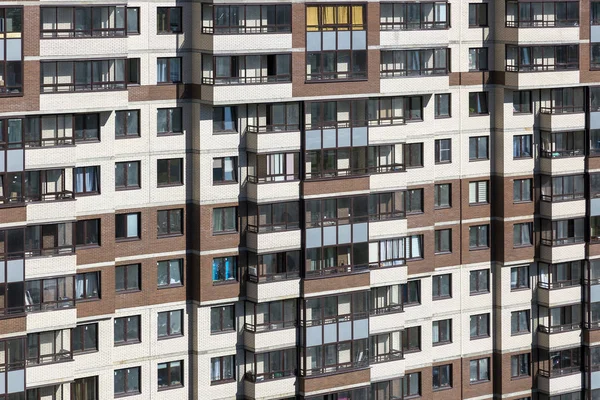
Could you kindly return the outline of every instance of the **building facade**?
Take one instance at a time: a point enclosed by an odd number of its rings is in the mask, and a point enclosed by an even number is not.
[[[0,1],[0,265],[0,400],[200,399],[294,400],[501,399],[579,400],[600,398],[600,1],[581,0],[311,1],[89,1]]]

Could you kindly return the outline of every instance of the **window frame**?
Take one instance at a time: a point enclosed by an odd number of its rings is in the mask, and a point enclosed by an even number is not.
[[[228,305],[211,307],[210,328],[210,333],[211,335],[223,333],[230,333],[236,331],[236,320],[235,305],[232,304]],[[213,310],[217,310],[219,317],[219,329],[213,330]],[[229,309],[231,317],[231,328],[226,328],[227,324],[224,324],[225,309]]]
[[[180,135],[184,133],[183,120],[183,107],[167,107],[165,108],[157,108],[157,136]],[[165,118],[167,131],[163,131],[159,129],[159,122],[161,113],[165,113]],[[176,116],[179,119],[180,127],[174,127],[174,121],[176,121]]]
[[[127,345],[141,343],[141,315],[133,315],[116,318],[114,318],[113,327],[113,345],[116,346]],[[116,336],[117,331],[116,327],[117,321],[123,321],[123,331],[121,332],[123,335],[123,340],[117,340],[115,336]],[[129,338],[130,333],[129,328],[130,323],[137,325],[137,337]]]
[[[452,183],[447,183],[443,184],[434,184],[434,209],[446,209],[452,207]],[[447,185],[448,189],[448,200],[447,204],[443,204],[440,200],[442,196],[442,187]]]
[[[488,47],[477,47],[475,48],[469,48],[469,72],[484,72],[489,70],[489,54]],[[474,67],[471,63],[472,59],[474,62]]]
[[[523,223],[519,223],[513,224],[513,248],[530,247],[534,245],[534,239],[533,222],[525,222]],[[523,229],[526,229],[529,233],[529,241],[525,241],[526,237],[524,236]],[[517,233],[516,230],[519,230],[519,243],[514,235]]]
[[[126,11],[125,28],[126,34],[127,36],[132,35],[137,35],[141,34],[140,23],[140,7],[132,7],[126,6],[126,8],[125,13]],[[131,20],[129,12],[129,10],[135,10],[136,16],[136,30],[129,30],[129,21]]]
[[[521,266],[511,267],[511,281],[510,283],[511,287],[511,291],[528,290],[530,289],[530,274],[529,265],[524,265],[526,266]],[[516,274],[515,284],[513,286],[513,270]],[[523,273],[525,273],[525,286],[522,285],[523,277]]]
[[[422,337],[421,326],[413,326],[411,327],[405,327],[402,331],[402,353],[405,354],[420,352],[422,349]],[[415,335],[417,343],[416,346],[410,343],[415,339]]]
[[[525,310],[519,310],[511,312],[511,336],[515,336],[520,335],[527,334],[531,333],[531,321],[530,316],[531,314],[529,309]],[[523,312],[525,314],[525,318],[527,322],[526,326],[522,326],[520,318]]]
[[[469,226],[469,234],[470,238],[469,245],[469,250],[484,250],[490,248],[489,244],[490,236],[490,224],[484,224],[482,225],[475,225]],[[475,237],[475,245],[471,245],[471,232],[472,228],[477,230]],[[481,236],[484,229],[485,231],[485,243],[482,242],[483,237]]]
[[[453,330],[452,317],[447,319],[437,320],[432,322],[432,346],[438,346],[452,343],[453,335]],[[449,334],[448,338],[442,339],[442,335],[440,334],[444,329],[439,324],[443,324],[447,325],[447,330]],[[434,337],[433,332],[437,329],[438,333],[437,334],[438,339],[436,342],[433,338]]]
[[[140,123],[141,121],[141,111],[138,109],[133,109],[129,110],[115,110],[115,139],[137,138],[141,137]],[[129,124],[129,120],[132,118],[136,118],[137,132],[132,134],[128,133]],[[117,134],[118,128],[120,124],[118,124],[118,115],[125,115],[122,121],[123,125],[121,128],[125,128],[123,130],[124,134],[122,135]],[[128,115],[133,112],[135,116]]]
[[[184,208],[179,208],[175,209],[157,210],[157,238],[180,236],[184,234]],[[166,232],[161,232],[161,225],[160,223],[162,214],[163,216],[166,212]],[[179,220],[179,230],[172,230],[173,227],[172,224],[174,218]]]
[[[470,360],[470,368],[472,363],[477,363],[476,368],[476,376],[474,380],[472,378],[470,373],[470,384],[473,384],[481,382],[486,382],[490,381],[490,357],[483,358],[474,360]],[[487,378],[483,378],[484,374],[482,370],[482,361],[485,360],[485,366],[486,368],[485,375],[487,375]]]
[[[469,137],[469,162],[476,161],[480,161],[489,160],[489,136],[477,136],[475,137]],[[485,140],[485,156],[480,154],[480,141],[482,141]],[[475,148],[475,157],[472,157],[471,150],[472,145],[471,142],[474,141],[475,143],[474,150]]]
[[[434,237],[434,254],[448,254],[452,253],[452,227],[447,229],[439,229],[435,230]],[[448,245],[446,249],[443,245],[442,247],[443,242],[442,234],[448,234]]]
[[[183,82],[183,68],[182,64],[183,58],[181,57],[157,57],[157,85],[161,85],[180,84]],[[166,66],[166,74],[167,79],[162,81],[161,76],[163,74],[159,74],[159,63],[164,62]],[[174,60],[177,60],[177,64],[178,69],[177,73],[178,79],[176,80],[171,80],[173,73],[172,69]]]
[[[97,247],[101,246],[101,241],[102,223],[100,218],[93,219],[89,219],[81,220],[76,221],[75,228],[75,245],[76,249],[81,249],[91,247]],[[83,232],[84,243],[79,243],[79,239],[81,238],[80,233],[82,230]],[[95,225],[96,230],[95,233],[95,239],[94,236],[94,232],[90,229],[90,225]]]
[[[75,302],[92,301],[96,301],[102,299],[101,292],[101,271],[93,271],[91,272],[79,273],[75,275]],[[97,293],[87,294],[88,284],[88,280],[91,275],[95,275],[96,277]],[[83,280],[83,291],[80,298],[78,295],[77,290],[77,283],[81,276]]]
[[[483,269],[473,270],[469,271],[469,292],[470,296],[480,294],[486,294],[490,293],[490,269]],[[472,277],[475,272],[475,288],[472,287]],[[482,276],[485,276],[485,282],[482,282]],[[481,274],[485,271],[485,275]]]
[[[179,34],[183,33],[183,20],[182,7],[156,7],[157,22],[156,26],[157,30],[156,33],[157,35],[170,34]],[[171,14],[175,10],[178,12],[179,22],[175,31],[172,27],[171,18]],[[159,21],[161,13],[161,10],[166,10],[164,21],[167,28],[162,30],[161,31]]]
[[[176,388],[184,387],[184,378],[185,374],[184,365],[184,360],[177,360],[175,361],[165,362],[157,364],[157,381],[158,391],[168,390]],[[166,375],[168,379],[166,385],[160,386],[160,381],[158,378],[160,377],[159,371],[163,365],[165,366],[167,371]],[[173,377],[172,368],[173,368],[172,364],[178,364],[178,369],[180,373],[179,382],[174,384],[172,379]]]
[[[115,242],[127,241],[142,240],[142,220],[141,212],[134,212],[132,213],[121,213],[115,214]],[[129,227],[129,223],[128,218],[131,215],[136,215],[137,225],[136,229],[137,235],[135,236],[128,236],[127,232]],[[121,232],[125,232],[125,236],[119,236]]]
[[[443,364],[445,365],[432,366],[432,385],[433,391],[437,391],[450,389],[453,387],[452,364]],[[447,382],[444,384],[442,381],[442,368],[446,369],[446,374]],[[436,378],[438,382],[436,386]]]
[[[132,190],[141,189],[141,161],[125,161],[123,162],[115,162],[115,191]],[[132,168],[131,164],[137,164],[137,183],[129,185],[129,169]],[[116,177],[117,175],[117,170],[118,166],[123,166],[124,170],[124,185],[118,185]]]
[[[489,91],[484,91],[482,92],[469,92],[469,117],[480,116],[490,116],[489,99]],[[481,105],[476,107],[471,107],[473,103]],[[486,4],[485,2],[481,4]]]
[[[213,208],[212,213],[212,235],[225,234],[231,234],[239,232],[238,207],[234,206],[229,207],[217,207]],[[234,224],[233,228],[226,228],[226,210],[231,210],[229,209],[234,209],[233,218]],[[214,222],[216,217],[216,212],[220,212],[220,218],[223,229],[216,230]]]
[[[513,115],[518,114],[516,115],[521,115],[532,114],[532,90],[523,90],[519,91],[515,90],[513,93]],[[514,102],[516,97],[518,98],[518,102]]]
[[[211,386],[214,385],[232,382],[236,381],[236,364],[235,360],[237,355],[227,355],[215,357],[212,357],[210,361],[211,365],[211,373],[210,382]],[[228,363],[231,367],[231,376],[224,377],[224,371],[225,359],[228,359]],[[213,364],[218,361],[219,369],[219,377],[213,380],[212,372],[215,371]]]
[[[490,180],[484,180],[482,181],[469,181],[469,206],[485,205],[489,205],[490,192],[489,194],[490,184]],[[473,186],[475,191],[474,195],[475,201],[471,203],[471,189]],[[485,201],[479,201],[482,194],[483,187],[485,187]]]
[[[513,135],[513,159],[517,160],[520,159],[528,159],[533,158],[534,153],[533,142],[533,135],[529,134],[522,135]],[[530,150],[528,155],[526,150],[524,150],[528,148]]]
[[[184,259],[183,258],[179,259],[157,260],[157,288],[160,289],[164,288],[181,287],[184,285],[184,276],[185,272],[184,267]],[[180,281],[178,282],[171,283],[171,268],[173,262],[177,262],[179,269]],[[167,284],[161,284],[159,279],[160,273],[161,268],[166,266],[166,272]]]
[[[435,164],[445,164],[452,163],[452,139],[448,138],[444,139],[435,139]],[[447,152],[448,155],[444,157],[442,152]],[[442,148],[442,144],[446,144],[447,146],[446,148]]]
[[[121,372],[124,374],[122,378],[123,383],[124,387],[124,392],[116,392],[116,384],[113,385],[113,391],[115,397],[120,397],[141,394],[141,366],[136,367],[131,367],[120,369],[114,370],[114,379],[116,380],[117,374]],[[137,389],[133,390],[128,390],[130,370],[137,370]]]
[[[76,327],[71,329],[71,337],[72,335],[71,344],[71,350],[73,354],[83,354],[88,353],[95,352],[99,351],[98,332],[98,323],[89,323],[85,324],[80,324],[76,325]],[[85,335],[85,331],[87,326],[94,326],[94,347],[90,348],[86,347]],[[81,349],[75,349],[75,345],[76,341],[72,337],[79,336],[79,342],[82,346]]]
[[[164,340],[181,337],[185,337],[184,324],[184,319],[185,315],[183,309],[176,309],[178,310],[173,310],[157,312],[157,340]],[[172,332],[171,323],[172,313],[180,313],[180,320],[181,324],[180,328],[180,332]],[[166,315],[166,334],[161,334],[159,330],[160,330],[160,325],[158,322],[162,314],[162,316]]]
[[[213,185],[233,184],[238,182],[238,156],[225,156],[223,157],[216,157],[212,159],[212,181]],[[226,173],[225,164],[226,160],[231,160],[232,166],[232,179],[225,179]],[[215,179],[215,169],[221,170],[222,179],[219,180]],[[215,167],[215,162],[220,162],[220,167]]]
[[[136,292],[141,290],[141,283],[142,279],[141,272],[141,266],[140,262],[135,264],[129,264],[119,265],[115,266],[115,292],[118,293]],[[137,283],[135,287],[129,287],[129,269],[133,269],[134,267],[137,271]],[[117,287],[119,274],[116,271],[119,270],[123,270],[123,288],[121,289]]]
[[[157,187],[166,187],[179,186],[184,185],[184,162],[183,158],[172,158],[168,159],[157,159]],[[172,180],[173,177],[171,175],[172,169],[175,163],[178,163],[179,171],[179,180]],[[167,181],[161,181],[160,176],[161,163],[166,163],[166,173]]]
[[[479,314],[470,315],[470,329],[473,321],[475,321],[475,325],[476,331],[474,335],[470,332],[470,340],[474,340],[478,339],[489,338],[490,336],[490,313],[485,313]],[[485,319],[485,324],[482,323]]]
[[[533,178],[526,178],[524,179],[513,179],[513,204],[526,203],[533,201],[533,189],[534,191],[533,182]],[[525,199],[523,194],[525,193],[524,188],[526,188],[527,184],[529,185],[529,198]],[[518,186],[519,188],[519,192],[518,199],[515,199],[515,194],[518,192],[514,189]]]
[[[409,143],[405,144],[404,151],[405,169],[413,168],[420,168],[424,167],[424,143]],[[413,155],[417,154],[419,160],[413,160]],[[412,163],[415,162],[415,164]]]
[[[450,118],[452,117],[452,97],[450,93],[444,93],[442,94],[435,94],[435,107],[434,111],[435,115],[435,119],[439,119]],[[442,99],[447,98],[447,105],[448,112],[446,114],[441,113],[442,105]]]
[[[480,28],[489,26],[489,10],[488,3],[469,3],[468,16],[468,28]],[[484,13],[485,15],[485,21],[480,21]],[[471,16],[474,11],[474,23],[472,22],[472,18]],[[485,10],[481,10],[482,7]]]
[[[101,194],[101,166],[85,166],[83,167],[77,167],[73,168],[73,192],[76,197],[85,196],[97,195]],[[95,190],[88,189],[87,179],[85,179],[88,169],[93,170],[94,183],[96,187]],[[82,174],[83,184],[83,191],[77,191],[77,175],[80,170]]]

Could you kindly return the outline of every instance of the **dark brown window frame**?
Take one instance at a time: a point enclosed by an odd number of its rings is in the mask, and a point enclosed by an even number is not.
[[[475,68],[472,68],[469,64],[469,72],[481,72],[488,71],[489,67],[489,54],[488,47],[478,47],[476,48],[469,48],[469,58],[471,55],[471,51],[474,51],[475,55]]]
[[[382,17],[380,17],[380,31],[397,31],[432,30],[444,30],[450,28],[451,10],[451,4],[446,1],[433,1],[421,3],[417,3],[402,1],[402,2],[387,3],[382,2],[380,7],[391,6],[392,10],[392,20],[400,19],[407,22],[382,22]],[[446,4],[446,13],[444,21],[436,21],[434,15],[434,21],[426,21],[422,7],[422,6],[427,4],[433,4],[434,14],[435,12],[435,4]],[[407,8],[410,6],[419,7],[419,22],[408,22],[410,10]],[[396,13],[395,5],[405,6],[400,11],[400,13]]]
[[[476,284],[474,289],[469,284],[469,291],[470,295],[481,294],[486,294],[490,292],[490,269],[480,269],[476,270],[469,271],[469,280],[471,284],[471,275],[476,272]],[[482,271],[485,272],[486,280],[483,286],[480,279]]]
[[[124,172],[125,174],[124,179],[125,185],[118,185],[116,179],[115,180],[115,191],[125,190],[140,189],[141,187],[141,161],[126,161],[124,162],[119,162],[115,163],[115,178],[116,178],[116,172],[117,166],[122,165],[124,166]],[[137,164],[137,184],[128,185],[129,177],[129,168],[130,168],[129,164],[133,164]]]
[[[73,169],[73,191],[76,197],[93,195],[97,195],[101,194],[101,166],[86,166],[84,167],[77,167]],[[87,175],[87,169],[91,169],[95,170],[94,175],[96,179],[97,190],[88,190],[85,176]],[[83,174],[83,191],[76,191],[76,185],[77,173],[79,169]]]
[[[422,349],[422,337],[421,326],[415,326],[411,327],[405,327],[402,331],[402,350],[404,354],[416,352],[420,352]],[[418,342],[418,345],[415,347],[409,347],[411,346],[410,342],[412,338],[413,340],[415,335]]]
[[[161,85],[176,84],[183,82],[183,64],[182,66],[183,58],[181,57],[157,57],[157,85]],[[160,80],[158,72],[158,62],[166,60],[166,74],[167,80]],[[178,60],[178,65],[179,69],[178,74],[179,80],[171,80],[171,74],[172,60]]]
[[[231,5],[223,4],[212,4],[204,3],[202,9],[202,34],[222,35],[243,34],[288,33],[290,33],[292,24],[291,20],[292,12],[290,4],[266,4],[268,5],[250,4],[246,5],[240,4]],[[217,10],[215,6],[224,7],[230,7],[229,14],[231,16],[231,8],[237,8],[238,15],[243,15],[239,20],[244,22],[238,25],[230,23],[227,25],[217,25],[217,19],[215,15]],[[272,24],[263,24],[262,22],[267,20],[267,15],[269,11],[268,7],[274,7],[277,22],[278,10],[285,9],[289,13],[288,17],[291,22],[282,24],[278,23]],[[247,13],[246,7],[252,7],[260,7],[260,13],[259,18],[260,26],[248,26],[246,17]],[[205,16],[207,13],[211,13],[211,17],[212,26],[204,26]]]
[[[141,366],[134,367],[136,366],[132,367],[114,370],[114,374],[121,372],[124,374],[122,379],[124,384],[124,392],[114,392],[114,396],[117,397],[136,395],[141,393]],[[137,384],[138,388],[137,390],[129,390],[129,370],[137,370],[138,372],[137,376],[138,376]]]
[[[437,209],[451,208],[452,206],[452,185],[451,183],[447,183],[445,184],[435,184],[434,187],[434,208]],[[440,202],[441,192],[442,194],[441,188],[443,186],[448,186],[448,200],[447,204],[443,204]]]
[[[469,3],[468,16],[468,28],[476,28],[487,27],[489,22],[489,10],[488,3]],[[484,7],[485,11],[485,21],[480,21],[483,11],[479,9]],[[470,22],[472,20],[471,16],[474,11],[475,15],[475,23]]]
[[[130,138],[135,138],[141,136],[140,127],[140,123],[141,119],[140,115],[141,113],[139,109],[134,109],[130,110],[119,110],[115,111],[115,139]],[[135,117],[134,117],[137,121],[138,132],[131,134],[128,131],[128,122],[131,117],[128,113],[135,113]],[[122,126],[124,134],[119,136],[117,133],[117,115],[121,114],[125,115],[124,116],[123,121],[123,126]]]
[[[102,226],[100,217],[94,219],[78,220],[75,227],[76,231],[76,248],[91,247],[97,247],[101,245],[101,238]],[[96,239],[94,242],[93,239],[94,233],[90,233],[90,225],[95,223],[96,227],[95,232]],[[85,243],[79,243],[78,240],[80,237],[79,231],[83,230],[83,238],[85,238]],[[89,240],[91,234],[92,241]]]
[[[117,288],[117,274],[115,271],[115,291],[118,293],[129,292],[133,292],[141,290],[141,264],[138,263],[136,264],[116,265],[115,270],[123,270],[123,288],[121,289]],[[138,276],[137,281],[137,285],[134,287],[130,287],[128,280],[129,274],[129,268],[135,268]]]
[[[114,318],[113,327],[119,321],[123,321],[123,331],[121,332],[123,335],[123,340],[117,340],[113,338],[114,345],[125,345],[139,343],[141,342],[141,315],[133,315],[129,316]],[[137,324],[137,336],[129,340],[129,327],[130,323]],[[114,328],[115,332],[116,334],[116,328]]]
[[[160,237],[178,236],[183,235],[184,231],[184,211],[182,207],[177,209],[159,210],[157,212],[157,236]],[[160,226],[161,213],[166,213],[166,232],[161,233]],[[173,218],[179,219],[179,231],[171,231],[172,226],[171,223]]]
[[[184,337],[184,318],[185,314],[183,309],[179,309],[175,310],[172,310],[160,312],[157,313],[157,321],[161,315],[167,315],[167,321],[166,325],[167,329],[167,333],[164,335],[160,335],[160,333],[156,333],[159,340],[168,339],[178,337]],[[179,313],[180,315],[181,326],[180,328],[181,332],[177,333],[171,331],[171,319],[172,313]]]
[[[169,159],[157,159],[157,169],[158,171],[160,164],[166,162],[167,176],[167,182],[161,182],[159,178],[160,175],[157,170],[157,185],[159,187],[178,186],[183,185],[184,181],[183,172],[183,165],[184,163],[183,158],[173,158]],[[171,172],[172,166],[171,164],[176,162],[179,163],[179,181],[171,180]]]
[[[452,253],[452,229],[450,228],[448,229],[441,229],[435,230],[435,235],[434,242],[435,240],[434,253],[437,254],[445,254]],[[442,243],[442,238],[441,236],[442,232],[446,232],[448,235],[448,249],[443,248]]]
[[[0,41],[3,46],[3,54],[2,61],[0,61],[0,71],[2,71],[2,75],[5,79],[4,84],[0,88],[0,97],[4,97],[23,96],[24,76],[24,57],[23,48],[25,47],[23,44],[24,12],[23,6],[15,6],[11,7],[7,5],[0,8],[0,15],[4,22],[6,20],[5,15],[7,10],[18,10],[20,14],[19,38],[21,42],[21,56],[19,60],[7,61],[7,41],[6,32],[1,32],[3,37]],[[20,78],[20,84],[8,87],[6,85],[9,70],[8,65],[19,64],[19,72],[16,78]]]
[[[436,139],[434,143],[435,143],[435,164],[445,164],[452,163],[452,139],[448,138],[443,139]],[[448,147],[447,149],[448,153],[447,160],[442,158],[442,150],[447,150],[442,148],[442,143],[448,143]]]
[[[142,238],[142,234],[141,230],[142,228],[142,223],[141,219],[142,217],[141,212],[135,212],[131,213],[123,213],[115,214],[115,241],[139,240]],[[127,217],[130,215],[137,215],[137,236],[127,236],[128,224]],[[118,236],[120,231],[125,232],[125,236]],[[118,224],[122,224],[121,229],[120,230]],[[118,220],[121,219],[121,221]]]
[[[121,5],[115,5],[89,6],[85,5],[71,6],[44,6],[40,7],[40,39],[50,39],[65,38],[69,39],[88,38],[104,38],[123,37],[127,36],[127,16],[126,7]],[[68,29],[49,29],[45,30],[43,27],[44,22],[43,15],[44,9],[55,9],[55,19],[54,24],[58,25],[58,9],[70,9],[71,9],[72,18],[71,21],[72,28]],[[94,28],[94,15],[97,11],[101,16],[105,8],[112,9],[116,12],[118,7],[123,10],[123,28],[116,27],[110,28]],[[90,29],[79,29],[75,28],[82,22],[77,17],[76,9],[89,9],[89,20],[83,22],[83,25],[88,25]]]
[[[89,323],[87,324],[79,324],[74,328],[71,329],[71,333],[74,337],[77,334],[79,337],[79,341],[83,347],[80,349],[75,349],[72,347],[72,354],[95,352],[99,351],[98,334],[98,323]],[[95,342],[93,348],[87,348],[85,345],[85,333],[86,327],[91,327],[89,326],[94,326]],[[74,342],[72,339],[72,343]]]
[[[236,324],[235,305],[228,305],[211,307],[211,320],[210,318],[211,335],[214,334],[226,332],[235,332],[236,328]],[[225,328],[224,321],[224,312],[225,308],[230,309],[232,318],[231,319],[231,328]],[[219,316],[219,329],[213,330],[213,310],[218,310]]]
[[[448,75],[450,71],[450,48],[436,47],[438,48],[429,48],[409,50],[382,50],[380,57],[380,78],[388,78],[412,76],[439,76]],[[411,53],[418,53],[419,61],[419,69],[409,69],[410,63],[407,61],[412,57]],[[444,57],[446,62],[444,67],[436,67],[437,59],[439,57],[436,53],[445,50],[446,53]],[[433,62],[432,63],[433,67],[429,68],[424,67],[425,63],[424,60],[427,56],[424,52],[432,51]],[[390,60],[384,60],[391,52],[391,63],[394,65],[404,65],[404,68],[386,68]]]
[[[122,80],[93,81],[94,71],[94,64],[97,62],[111,62],[115,63],[121,61],[123,62],[123,70],[124,78],[127,78],[126,64],[127,58],[105,58],[103,59],[68,60],[44,61],[40,63],[40,93],[44,94],[48,93],[83,92],[100,91],[107,91],[126,90],[127,83],[126,79]],[[59,77],[56,63],[72,63],[72,72],[70,76],[71,83],[57,83],[43,84],[44,71],[43,69],[45,64],[54,64],[54,80],[57,81]],[[91,79],[87,83],[77,83],[76,64],[89,63],[89,75],[85,74]],[[115,76],[117,67],[115,64]]]
[[[183,16],[182,7],[156,7],[157,23],[157,35],[168,34],[176,34],[183,33]],[[179,14],[178,17],[179,20],[177,25],[175,30],[173,27],[171,24],[171,14],[174,10]],[[165,14],[164,20],[166,29],[160,30],[160,20],[161,12]]]
[[[475,339],[486,338],[490,337],[490,313],[484,313],[482,314],[476,314],[470,316],[470,322],[474,317],[475,319],[476,331],[475,335],[470,335],[471,340]],[[482,323],[485,319],[485,327]]]
[[[435,97],[435,111],[434,109],[435,117],[436,119],[449,118],[453,117],[452,116],[452,95],[449,93],[446,93],[442,94],[436,94]],[[446,114],[442,114],[440,110],[441,110],[441,106],[442,100],[443,98],[447,98],[448,104],[448,113]]]

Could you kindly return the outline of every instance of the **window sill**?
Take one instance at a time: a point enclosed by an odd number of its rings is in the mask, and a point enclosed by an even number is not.
[[[437,206],[439,207],[434,207],[434,210],[443,210],[450,209],[453,207],[451,206]]]
[[[410,307],[420,306],[421,305],[420,301],[419,303],[414,302],[416,303],[406,303],[402,306],[405,307],[403,308]]]
[[[470,157],[469,162],[478,162],[489,161],[489,158],[477,158],[471,159]]]
[[[183,236],[183,233],[171,233],[173,234],[169,234],[157,235],[157,239],[163,239],[170,238],[179,237]]]
[[[77,250],[75,251],[81,250],[96,249],[102,247],[98,244],[91,244],[89,245],[76,245],[75,249]]]
[[[171,86],[175,85],[182,84],[184,83],[181,81],[176,81],[158,82],[157,80],[157,86]]]
[[[511,332],[511,337],[513,337],[527,335],[531,334],[531,332],[529,331],[526,331],[522,332],[514,332],[516,333]]]
[[[162,336],[157,337],[158,342],[159,341],[172,339],[181,338],[185,336],[182,334],[178,334],[176,335]]]
[[[450,161],[438,161],[433,164],[435,165],[445,165],[452,164],[452,163],[451,159]]]
[[[162,137],[177,136],[181,136],[185,133],[183,132],[159,132],[161,133],[157,133],[157,137]]]
[[[100,139],[95,138],[93,139],[74,139],[74,141],[76,145],[78,144],[95,143],[99,143],[101,142]]]
[[[142,136],[138,134],[136,135],[128,135],[116,136],[115,134],[115,140],[132,139],[136,138],[140,138]]]
[[[181,182],[177,183],[161,184],[157,184],[157,188],[174,187],[183,186],[185,185]]]
[[[136,396],[141,394],[141,392],[139,391],[135,392],[121,393],[116,393],[114,394],[114,398],[122,398],[132,396]]]
[[[417,353],[422,351],[422,349],[418,348],[420,349],[403,349],[402,351],[404,355],[407,354]]]
[[[236,180],[232,180],[234,181],[213,181],[213,186],[221,186],[234,185],[240,183]]]
[[[87,303],[92,302],[99,301],[102,299],[99,297],[95,297],[97,298],[91,298],[79,299],[75,299],[75,302],[76,304],[81,303]]]
[[[519,200],[517,201],[513,200],[513,204],[526,204],[534,202],[531,200]],[[542,201],[544,201],[543,199]]]
[[[180,288],[185,286],[181,283],[179,284],[173,284],[169,285],[157,286],[157,290],[171,289],[176,288]]]
[[[443,300],[451,299],[453,297],[450,295],[446,295],[444,296],[432,297],[432,301],[436,301]]]
[[[450,115],[446,115],[448,116],[435,116],[434,119],[448,119],[453,117]]]
[[[470,337],[471,342],[472,341],[485,339],[489,339],[490,337],[489,333],[488,335],[482,336]]]
[[[491,249],[488,247],[490,246],[485,246],[487,247],[475,247],[471,248],[470,246],[469,251],[482,251]]]
[[[119,290],[115,290],[115,294],[117,295],[121,295],[138,293],[142,291],[140,288],[136,288],[138,289],[129,289]]]
[[[489,380],[481,380],[479,381],[473,381],[468,384],[472,385],[476,385],[481,384],[488,383],[491,381]]]
[[[128,346],[131,345],[140,344],[141,342],[141,340],[137,339],[139,340],[132,341],[118,342],[114,342],[114,347]]]
[[[524,244],[522,245],[513,245],[513,248],[516,249],[520,249],[533,247],[533,244]]]
[[[433,392],[440,392],[448,390],[451,390],[452,388],[452,386],[444,386],[446,387],[434,388],[433,387]]]
[[[240,233],[236,230],[234,231],[230,231],[214,232],[213,230],[212,235],[214,236],[231,235],[235,234],[239,234]]]
[[[490,291],[488,290],[485,291],[471,292],[468,294],[471,296],[483,295],[490,294]]]
[[[424,214],[424,212],[423,210],[419,210],[417,211],[407,211],[406,214],[407,216],[411,216],[420,215]]]
[[[531,289],[528,287],[520,287],[516,288],[511,288],[511,290],[509,291],[514,292],[528,291]]]
[[[315,79],[309,80],[305,79],[304,82],[306,84],[330,83],[339,83],[360,82],[367,82],[369,78],[350,78],[348,79]],[[283,81],[280,83],[290,83],[288,82],[283,82]]]
[[[141,189],[141,186],[137,186],[133,187],[133,186],[131,187],[115,187],[115,191],[126,191],[137,190]]]
[[[177,385],[176,385],[160,387],[158,389],[159,393],[161,391],[165,391],[170,390],[183,388],[184,386],[183,384],[179,384]]]
[[[141,237],[136,237],[134,238],[115,238],[115,242],[118,243],[126,242],[141,241]]]
[[[531,379],[531,376],[529,375],[520,375],[522,376],[518,376],[512,377],[511,375],[511,381],[521,380],[526,379]]]
[[[479,202],[477,203],[469,203],[469,205],[470,207],[485,206],[489,205],[489,202]]]
[[[211,336],[215,336],[229,334],[234,333],[237,331],[234,329],[229,329],[231,330],[214,331],[216,332],[211,331],[210,334]]]
[[[232,383],[236,381],[234,377],[233,379],[229,379],[217,381],[211,381],[210,385],[212,386],[216,386],[224,384]]]
[[[469,117],[485,117],[490,116],[489,112],[487,113],[482,113],[474,114],[476,113],[472,114],[470,112]]]
[[[452,254],[452,251],[443,251],[439,252],[435,252],[434,255],[447,255]]]
[[[513,111],[513,115],[518,115],[516,116],[521,115],[521,116],[525,115],[532,115],[532,112],[531,111],[527,112],[517,112]]]
[[[213,128],[213,135],[224,135],[233,134],[237,134],[240,133],[236,130],[214,130]]]
[[[99,192],[74,192],[75,196],[78,197],[83,197],[99,195],[102,194],[98,191]]]
[[[236,284],[240,283],[236,280],[228,280],[226,281],[213,281],[212,285],[215,286],[222,286]]]
[[[454,343],[450,340],[451,341],[446,341],[434,343],[432,343],[433,348],[434,347],[446,345]]]
[[[73,355],[73,356],[82,355],[90,354],[99,352],[98,348],[93,350],[89,350],[77,351],[72,351]]]

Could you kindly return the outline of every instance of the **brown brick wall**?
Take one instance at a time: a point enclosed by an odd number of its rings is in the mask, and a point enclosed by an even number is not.
[[[306,196],[316,195],[331,194],[354,191],[365,190],[369,190],[370,182],[369,177],[358,177],[354,178],[348,178],[323,181],[306,181],[301,183],[302,194]]]
[[[346,289],[350,290],[354,288],[364,287],[370,285],[370,275],[367,273],[356,273],[358,274],[353,274],[338,276],[332,276],[325,278],[303,280],[302,284],[303,286],[303,293],[308,294],[333,290],[342,290]]]
[[[370,369],[364,369],[362,370],[322,377],[299,378],[299,386],[301,394],[331,389],[342,386],[351,385],[357,385],[361,383],[370,384]]]
[[[195,270],[191,276],[199,276],[199,280],[193,283],[194,290],[198,287],[199,293],[194,296],[199,298],[201,302],[220,300],[235,298],[240,296],[240,283],[243,278],[242,270],[239,265],[243,265],[243,260],[237,253],[220,253],[217,255],[204,255],[200,256],[199,264],[194,263],[191,267]],[[212,276],[212,268],[213,258],[218,257],[224,257],[227,256],[238,256],[238,281],[222,283],[213,283]]]
[[[16,317],[4,319],[0,322],[0,335],[4,335],[13,334],[19,332],[26,332],[26,316],[20,316]]]
[[[494,367],[496,380],[494,381],[495,387],[495,393],[505,395],[512,393],[526,391],[532,389],[533,384],[532,375],[532,369],[530,364],[530,376],[513,378],[511,376],[511,356],[527,353],[530,353],[530,363],[532,359],[531,352],[523,351],[518,352],[514,352],[501,354],[497,353],[494,354]]]
[[[12,207],[8,207],[0,208],[0,220],[3,223],[8,223],[25,222],[27,214],[27,209],[25,205],[21,204],[20,206]]]

